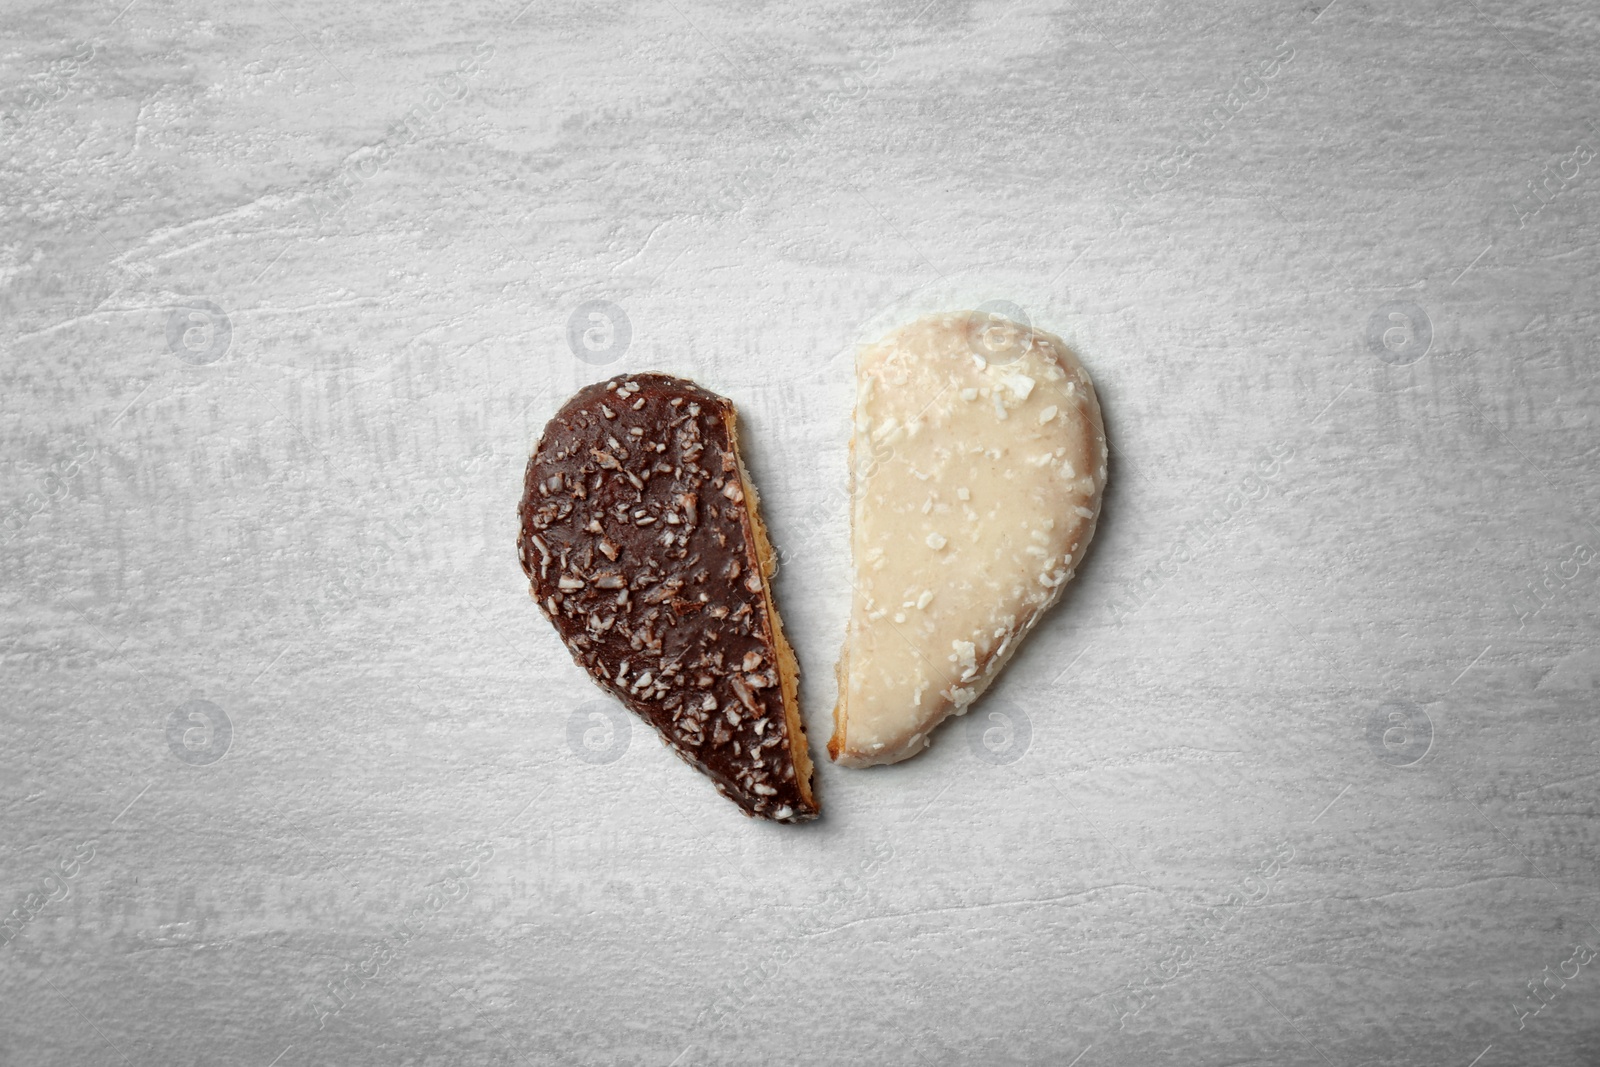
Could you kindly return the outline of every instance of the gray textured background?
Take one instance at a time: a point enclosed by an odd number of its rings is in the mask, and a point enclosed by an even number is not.
[[[1596,375],[1600,12],[1576,3],[1015,5],[914,0],[875,7],[652,3],[13,2],[0,18],[3,659],[0,766],[0,1062],[9,1065],[724,1063],[1583,1065],[1600,1062],[1600,836],[1596,829]],[[824,744],[846,604],[844,470],[852,345],[919,311],[1007,299],[1074,343],[1100,386],[1115,454],[1102,530],[1077,582],[988,699],[914,762],[874,772],[820,771],[826,818],[802,829],[752,823],[597,695],[528,600],[512,542],[522,467],[538,429],[575,385],[633,367],[690,374],[741,404],[771,530],[787,561],[777,593],[803,662],[814,751]]]

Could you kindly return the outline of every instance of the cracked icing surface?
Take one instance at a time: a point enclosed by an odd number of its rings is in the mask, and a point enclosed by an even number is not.
[[[582,389],[552,418],[528,463],[520,517],[519,558],[535,598],[580,665],[604,688],[657,729],[667,744],[749,814],[791,823],[813,818],[819,812],[810,788],[811,764],[798,706],[798,667],[781,628],[766,579],[776,567],[758,512],[756,495],[738,455],[733,404],[685,380],[654,374],[620,376]]]
[[[829,753],[841,764],[860,766],[897,762],[925,749],[932,729],[951,714],[963,714],[995,678],[1044,611],[1058,600],[1092,538],[1105,482],[1107,452],[1099,407],[1088,374],[1060,339],[995,317],[959,312],[922,318],[858,353],[855,421],[851,445],[853,604],[839,667],[840,692]]]

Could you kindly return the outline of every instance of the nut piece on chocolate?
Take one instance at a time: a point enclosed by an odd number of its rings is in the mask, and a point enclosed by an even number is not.
[[[812,765],[798,703],[798,665],[781,627],[767,581],[777,566],[758,512],[758,497],[739,456],[733,403],[688,381],[659,374],[636,374],[584,387],[549,422],[528,463],[520,512],[519,557],[535,599],[575,658],[599,684],[654,727],[668,745],[748,814],[787,823],[807,821],[820,812],[811,788]]]

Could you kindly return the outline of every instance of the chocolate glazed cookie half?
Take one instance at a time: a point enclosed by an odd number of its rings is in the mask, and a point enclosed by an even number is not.
[[[758,497],[738,453],[735,409],[730,401],[685,380],[657,373],[616,377],[581,389],[550,421],[528,462],[519,516],[518,554],[533,596],[576,660],[597,683],[655,728],[669,746],[749,815],[790,823],[815,819],[819,809],[811,787],[812,765],[798,702],[798,664],[784,635],[768,584],[777,565],[758,512]]]

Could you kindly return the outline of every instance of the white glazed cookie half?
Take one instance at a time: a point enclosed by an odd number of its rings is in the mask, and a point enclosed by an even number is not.
[[[991,683],[1044,612],[1059,599],[1093,536],[1106,477],[1107,449],[1099,406],[1088,374],[1061,339],[990,314],[959,312],[927,316],[860,350],[851,456],[853,605],[838,668],[839,694],[829,753],[841,765],[861,767],[901,761],[927,748],[931,731],[950,714],[963,714]]]

